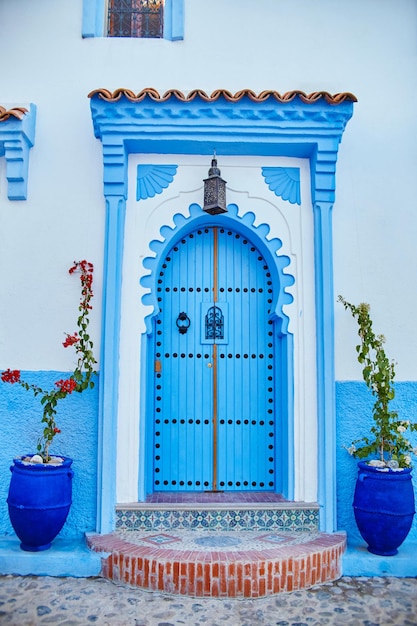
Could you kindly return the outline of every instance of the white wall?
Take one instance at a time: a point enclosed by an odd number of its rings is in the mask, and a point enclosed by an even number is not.
[[[87,93],[96,87],[137,89],[152,86],[162,91],[174,87],[184,91],[198,87],[209,91],[223,86],[233,92],[242,88],[315,91],[353,91],[359,99],[341,145],[337,179],[337,202],[334,213],[335,288],[351,300],[369,300],[374,307],[378,326],[389,337],[388,349],[397,358],[399,379],[417,378],[417,366],[412,355],[417,342],[414,327],[416,257],[414,249],[415,212],[412,205],[417,191],[416,103],[417,6],[414,0],[352,0],[348,2],[324,0],[263,0],[255,4],[247,0],[185,0],[185,41],[81,38],[82,0],[39,1],[21,0],[0,4],[0,56],[2,63],[0,103],[34,102],[38,107],[36,145],[31,155],[28,202],[7,201],[3,168],[0,183],[0,262],[6,276],[2,280],[1,317],[8,329],[0,329],[0,346],[6,362],[30,368],[67,367],[66,357],[59,350],[44,353],[44,330],[54,336],[51,344],[72,323],[72,288],[62,281],[66,301],[50,293],[49,283],[57,284],[72,259],[87,256],[101,268],[103,221],[101,146],[93,137]],[[360,377],[355,365],[342,356],[349,324],[340,307],[336,307],[338,340],[337,379]],[[30,333],[23,331],[27,310],[31,312]],[[350,350],[352,336],[345,343]]]
[[[417,335],[415,327],[417,256],[415,251],[417,179],[417,125],[416,104],[417,6],[414,0],[258,0],[185,0],[185,41],[81,38],[82,0],[0,2],[0,55],[1,61],[0,104],[34,102],[38,108],[35,146],[30,155],[29,196],[26,202],[8,201],[4,159],[0,157],[0,367],[31,369],[71,369],[73,356],[61,347],[64,331],[74,331],[78,285],[65,273],[74,259],[87,258],[96,265],[96,307],[93,313],[93,335],[98,348],[104,223],[101,143],[94,138],[87,94],[93,89],[125,87],[136,91],[153,86],[161,92],[173,87],[181,90],[225,88],[233,92],[247,87],[257,92],[267,89],[341,92],[352,91],[358,98],[354,114],[347,126],[339,153],[337,177],[337,200],[334,210],[334,254],[335,292],[355,302],[366,300],[373,306],[376,328],[388,336],[387,350],[398,362],[398,380],[417,380]],[[341,306],[336,304],[336,379],[360,379],[361,375],[354,356],[355,326]]]

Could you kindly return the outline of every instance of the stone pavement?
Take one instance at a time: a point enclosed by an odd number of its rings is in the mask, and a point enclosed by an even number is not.
[[[68,626],[88,626],[95,623],[101,626],[227,626],[400,626],[417,626],[417,578],[358,578],[344,577],[334,583],[327,583],[310,589],[250,600],[238,599],[203,599],[169,595],[121,586],[101,578],[61,578],[26,576],[0,576],[0,625],[23,626],[53,625]]]

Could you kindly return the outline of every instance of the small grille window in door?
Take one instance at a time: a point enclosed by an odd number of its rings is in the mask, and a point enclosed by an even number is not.
[[[213,305],[208,311],[205,318],[205,339],[224,339],[224,317],[222,311],[219,306]]]

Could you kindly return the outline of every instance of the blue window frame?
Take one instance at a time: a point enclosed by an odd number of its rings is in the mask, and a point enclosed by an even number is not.
[[[122,11],[126,13],[126,17],[118,21],[113,19],[110,36],[120,37],[160,37],[171,41],[182,40],[184,36],[184,0],[163,0],[163,19],[161,10],[160,23],[160,29],[155,28],[156,12],[151,16],[147,13],[144,19],[138,19],[141,13],[139,5],[143,3],[126,0],[122,3],[116,3],[120,5],[119,17]],[[83,10],[82,33],[83,38],[108,36],[108,9],[112,9],[117,4],[106,0],[83,0]]]

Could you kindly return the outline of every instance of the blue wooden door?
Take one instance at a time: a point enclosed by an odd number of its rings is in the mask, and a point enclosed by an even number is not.
[[[154,449],[154,491],[274,490],[275,453],[274,336],[270,312],[272,304],[272,279],[265,260],[254,245],[241,234],[219,227],[206,227],[189,234],[172,248],[162,265],[157,286],[160,312],[156,321]]]

